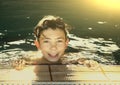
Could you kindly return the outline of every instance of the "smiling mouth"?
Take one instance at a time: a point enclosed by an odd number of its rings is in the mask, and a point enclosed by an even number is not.
[[[59,55],[58,54],[52,55],[54,54],[48,54],[50,57],[55,58]]]

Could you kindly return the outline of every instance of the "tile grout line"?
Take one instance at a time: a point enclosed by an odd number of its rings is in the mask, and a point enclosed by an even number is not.
[[[51,81],[53,81],[51,70],[51,66],[49,65],[48,65],[50,76]]]
[[[102,70],[101,71],[106,78],[110,81],[109,77],[107,76],[105,72],[101,66],[98,67]]]

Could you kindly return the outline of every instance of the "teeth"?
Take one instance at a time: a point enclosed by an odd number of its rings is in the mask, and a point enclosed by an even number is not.
[[[53,55],[49,54],[49,56],[54,57],[58,56],[56,55],[58,54]]]

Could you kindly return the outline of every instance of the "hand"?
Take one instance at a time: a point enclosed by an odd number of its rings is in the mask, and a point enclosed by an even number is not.
[[[17,70],[22,70],[25,66],[26,61],[24,59],[21,59],[13,61],[12,66]]]
[[[97,61],[91,60],[86,60],[83,62],[83,66],[84,65],[93,70],[94,70],[98,69],[99,65]]]

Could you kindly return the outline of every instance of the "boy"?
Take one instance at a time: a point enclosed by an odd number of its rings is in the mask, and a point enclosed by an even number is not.
[[[61,63],[60,58],[63,56],[66,49],[68,45],[69,41],[68,37],[67,36],[69,27],[71,27],[66,24],[66,23],[63,22],[62,18],[61,18],[57,16],[48,15],[50,16],[46,16],[41,20],[40,20],[36,27],[35,26],[34,32],[36,40],[35,39],[35,44],[39,51],[37,52],[42,52],[43,56],[42,58],[30,59],[26,59],[17,61],[14,65],[17,69],[21,69],[25,64],[57,64]],[[93,66],[94,68],[96,63],[98,66],[97,62],[89,60],[81,59],[79,59],[78,62],[80,64],[84,64],[88,66],[88,67],[92,67]]]
[[[60,57],[63,56],[64,52],[68,45],[69,40],[67,36],[67,23],[66,25],[60,17],[51,16],[49,15],[50,16],[45,16],[38,24],[35,28],[34,32],[36,39],[35,44],[39,51],[40,49],[42,53],[44,58],[48,61],[52,63],[54,63],[58,61],[59,61]]]

